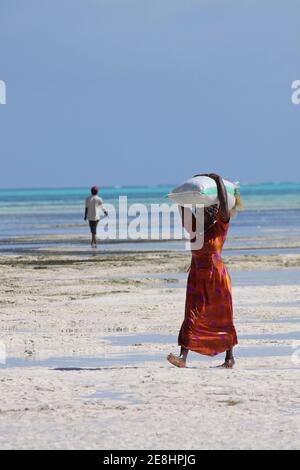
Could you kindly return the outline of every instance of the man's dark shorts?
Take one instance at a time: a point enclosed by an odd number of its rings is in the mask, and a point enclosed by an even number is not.
[[[97,230],[97,226],[99,222],[98,220],[96,221],[89,220],[90,229],[92,234],[95,235],[96,235]]]

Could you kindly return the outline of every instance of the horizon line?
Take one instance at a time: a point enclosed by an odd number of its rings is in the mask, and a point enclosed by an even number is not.
[[[87,186],[41,186],[7,187],[0,187],[0,191],[4,191],[9,190],[9,191],[20,190],[58,190],[85,189],[89,190],[91,186],[85,185]],[[141,184],[109,185],[105,185],[100,186],[100,191],[103,189],[115,189],[134,188],[157,187],[170,186],[170,187],[178,185],[178,183],[160,183],[156,184]],[[240,182],[240,186],[261,185],[266,185],[270,184],[274,185],[279,184],[300,184],[300,181],[264,181],[260,182]]]

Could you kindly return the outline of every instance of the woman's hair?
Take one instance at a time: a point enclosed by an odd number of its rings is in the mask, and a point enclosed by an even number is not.
[[[217,204],[215,204],[211,206],[205,208],[206,214],[209,216],[210,220],[210,224],[214,224],[216,220],[218,211],[219,209],[219,205]]]

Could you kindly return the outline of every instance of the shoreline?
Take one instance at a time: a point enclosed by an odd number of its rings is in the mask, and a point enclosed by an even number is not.
[[[48,267],[59,266],[81,266],[85,264],[106,265],[113,267],[119,266],[128,267],[136,266],[140,273],[142,264],[142,273],[156,272],[160,272],[163,266],[164,270],[173,272],[176,271],[186,271],[190,265],[191,253],[188,251],[180,252],[165,250],[167,251],[148,251],[114,252],[109,256],[100,256],[106,254],[100,251],[97,253],[90,252],[88,256],[82,256],[75,251],[71,256],[69,252],[51,253],[42,253],[34,255],[20,254],[0,256],[0,266],[9,266],[13,267],[24,266]],[[300,254],[262,255],[257,254],[255,255],[245,255],[235,256],[229,255],[223,256],[223,260],[229,269],[242,270],[270,270],[280,268],[296,268],[300,267]]]
[[[190,248],[187,240],[149,240],[145,239],[141,240],[102,240],[98,237],[98,248],[91,250],[89,236],[65,235],[60,235],[54,235],[24,236],[20,236],[9,238],[5,237],[0,240],[0,257],[19,256],[57,256],[90,257],[102,256],[104,257],[145,255],[158,253],[172,253],[172,255],[190,253]],[[282,256],[291,255],[298,259],[300,254],[300,245],[299,236],[291,234],[287,236],[277,235],[243,236],[229,236],[223,251],[224,260],[239,256]]]

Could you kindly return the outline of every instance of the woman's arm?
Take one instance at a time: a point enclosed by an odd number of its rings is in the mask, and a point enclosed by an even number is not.
[[[218,197],[220,205],[219,206],[219,211],[221,219],[221,220],[225,223],[229,222],[230,218],[230,212],[228,208],[228,202],[227,191],[224,184],[222,177],[213,173],[207,175],[216,182],[218,191]]]

